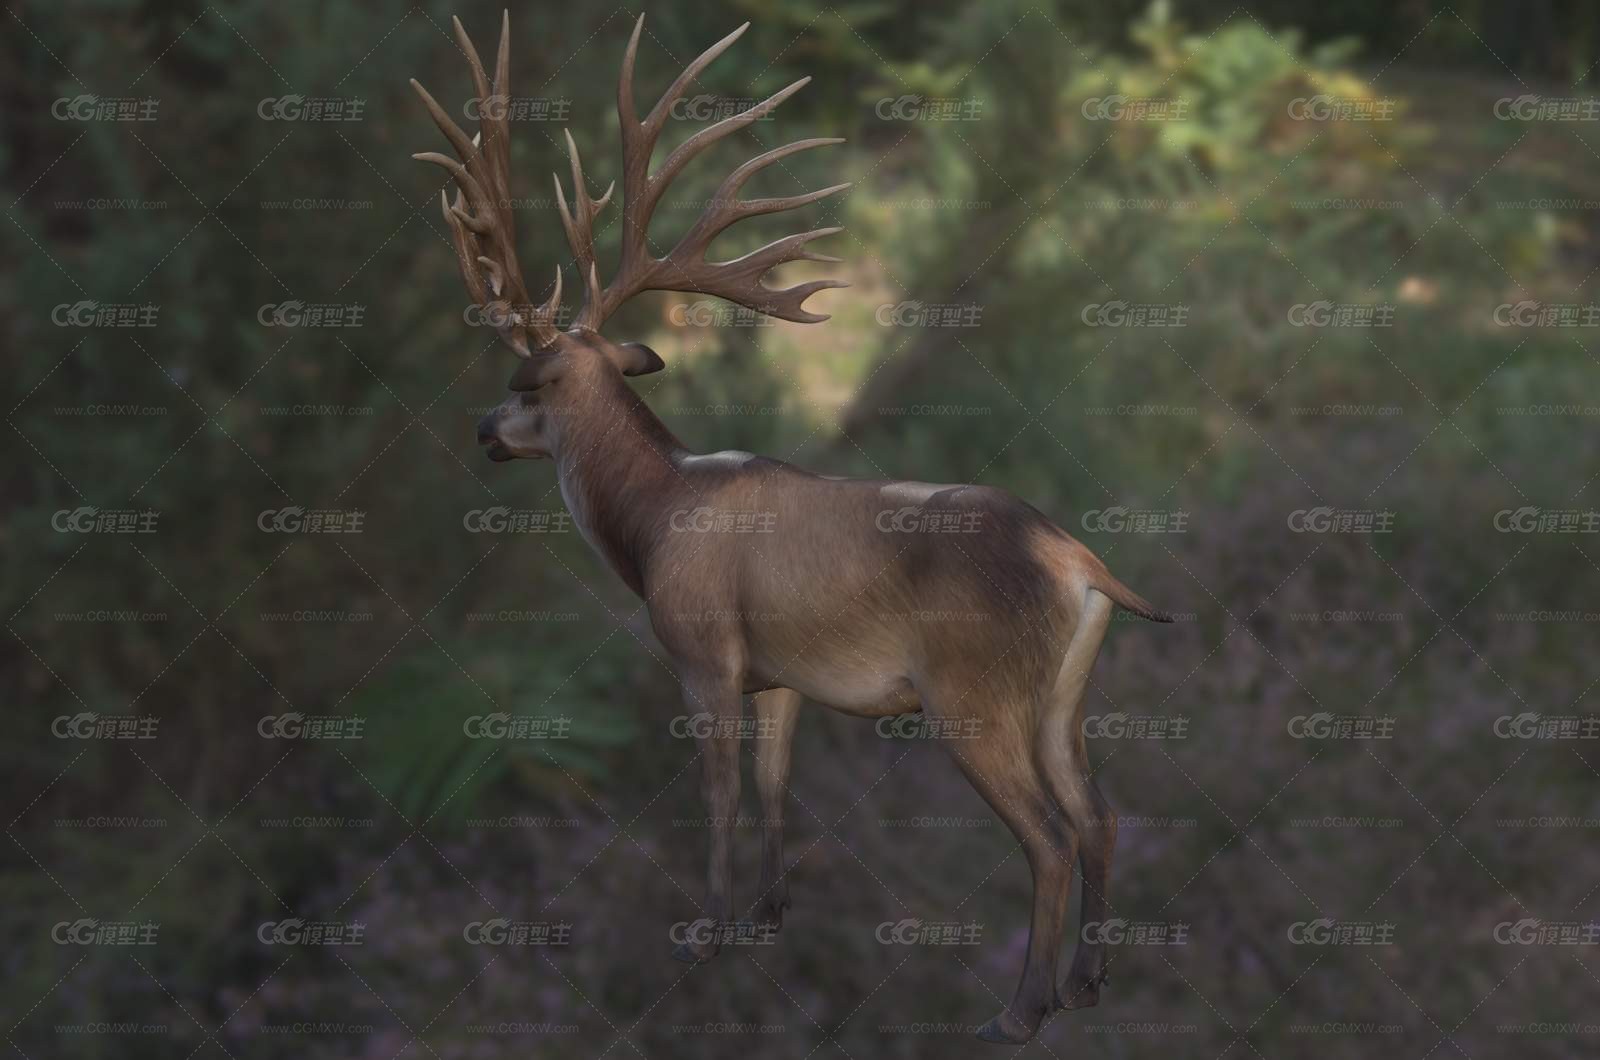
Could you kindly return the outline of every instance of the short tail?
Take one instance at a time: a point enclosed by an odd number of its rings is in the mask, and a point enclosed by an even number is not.
[[[1158,609],[1138,594],[1117,580],[1108,573],[1104,573],[1092,583],[1091,587],[1104,594],[1120,607],[1141,617],[1155,622],[1170,623],[1174,621],[1173,617],[1168,613]]]

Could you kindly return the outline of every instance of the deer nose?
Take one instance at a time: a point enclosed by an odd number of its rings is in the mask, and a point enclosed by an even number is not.
[[[491,414],[483,417],[477,424],[477,441],[479,445],[487,445],[495,440],[495,416]]]

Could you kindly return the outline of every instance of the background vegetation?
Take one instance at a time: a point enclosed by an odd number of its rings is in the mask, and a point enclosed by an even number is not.
[[[806,73],[813,86],[688,174],[663,239],[737,158],[805,134],[850,137],[764,175],[770,194],[857,181],[808,216],[848,228],[831,242],[855,287],[818,296],[827,326],[681,326],[680,298],[642,298],[611,330],[652,343],[670,369],[641,383],[655,408],[691,446],[757,450],[830,472],[998,484],[1032,500],[1183,622],[1118,626],[1097,669],[1090,712],[1187,718],[1183,741],[1096,741],[1102,784],[1125,820],[1111,898],[1121,918],[1188,924],[1186,946],[1119,948],[1103,1006],[1054,1019],[1028,1051],[1152,1055],[1593,1054],[1597,971],[1593,948],[1498,945],[1497,923],[1594,919],[1596,772],[1592,743],[1497,739],[1497,717],[1591,712],[1597,549],[1591,534],[1505,534],[1496,512],[1592,509],[1596,459],[1593,328],[1505,327],[1497,306],[1594,300],[1596,122],[1502,120],[1495,101],[1529,95],[1592,100],[1600,17],[1582,5],[1192,3],[1129,11],[1077,1],[901,4],[732,1],[650,6],[640,96],[741,20],[755,25],[701,84],[711,98],[759,97]],[[404,82],[415,75],[449,101],[469,94],[447,19],[459,12],[485,48],[497,6],[113,2],[14,5],[0,37],[1,312],[8,355],[3,681],[14,722],[4,743],[0,1018],[21,1056],[667,1055],[970,1055],[970,1031],[1009,996],[1027,930],[1023,858],[937,748],[820,711],[802,719],[790,807],[791,913],[780,941],[690,971],[668,960],[667,931],[700,897],[702,844],[692,745],[669,735],[680,705],[636,602],[572,533],[472,534],[463,523],[481,509],[559,510],[549,465],[487,466],[472,424],[503,392],[508,357],[467,323],[436,206],[437,174],[407,157],[439,141]],[[547,184],[569,127],[600,185],[616,174],[614,74],[635,10],[565,3],[513,10],[517,94],[557,101],[566,119],[518,123],[514,162],[525,273],[567,262]],[[467,739],[464,719],[497,711],[571,719],[567,739],[513,744]],[[568,947],[472,947],[463,925],[495,917],[570,923]],[[257,927],[288,917],[365,924],[362,947],[269,946]],[[876,926],[905,918],[982,924],[975,948],[880,946]],[[83,918],[159,924],[153,947],[60,946],[51,927]],[[1384,947],[1294,946],[1289,926],[1321,917],[1393,924]],[[1289,720],[1320,712],[1393,718],[1392,740],[1296,740]],[[59,533],[55,513],[87,506],[159,512],[152,535]],[[54,719],[86,712],[159,718],[154,740],[58,739]],[[364,512],[359,535],[263,533],[259,513],[292,507]],[[263,739],[259,719],[286,714],[360,716],[359,741]],[[153,122],[62,121],[53,107],[86,94],[158,100]],[[1390,513],[1383,534],[1295,533],[1289,515],[1318,506]],[[263,120],[261,102],[295,96],[363,100],[354,122]],[[150,328],[61,327],[59,308],[87,302],[157,306]],[[1183,534],[1095,532],[1083,513],[1118,507],[1185,514]],[[1085,307],[1121,302],[1184,307],[1183,328],[1093,326]],[[1383,328],[1296,326],[1292,308],[1318,302],[1389,308]],[[355,328],[274,327],[262,306],[362,306]],[[1387,110],[1382,121],[1294,121],[1292,102],[1318,96]],[[1183,121],[1096,120],[1095,99],[1181,102]],[[754,829],[740,849],[740,894],[755,884]],[[953,100],[967,120],[901,120]],[[973,327],[927,326],[945,306]],[[732,252],[779,228],[729,235]]]

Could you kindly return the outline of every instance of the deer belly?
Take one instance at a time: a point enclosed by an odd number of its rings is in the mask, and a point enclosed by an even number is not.
[[[750,669],[751,685],[788,687],[819,703],[859,716],[876,717],[916,710],[921,703],[898,652],[881,650],[887,645],[873,644],[869,637],[850,644],[839,637],[824,633],[803,646],[752,646]]]
[[[878,675],[845,674],[824,672],[809,672],[783,676],[773,683],[795,690],[813,701],[850,715],[872,718],[902,714],[919,709],[920,701],[909,679],[902,676],[884,680]]]

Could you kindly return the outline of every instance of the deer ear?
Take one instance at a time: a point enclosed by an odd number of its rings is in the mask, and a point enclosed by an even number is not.
[[[527,359],[523,360],[509,381],[508,386],[510,390],[520,392],[536,390],[559,378],[567,370],[567,360],[563,355],[552,353],[538,353]]]
[[[609,348],[617,352],[610,357],[625,376],[635,376],[657,372],[665,367],[663,360],[649,347],[637,342],[629,342]]]

